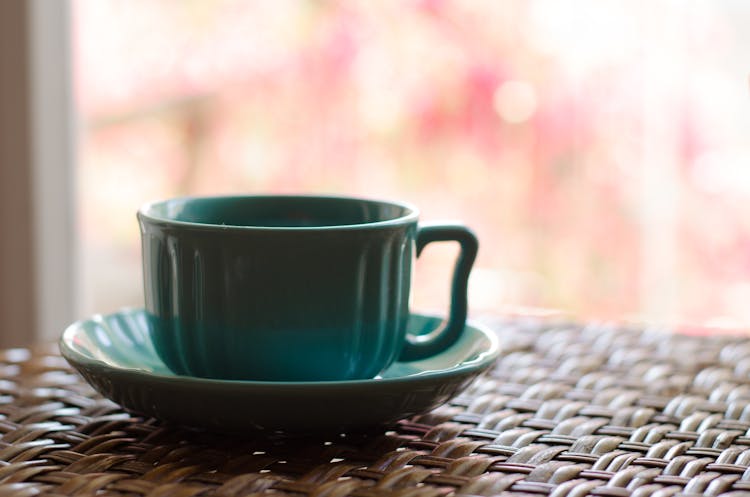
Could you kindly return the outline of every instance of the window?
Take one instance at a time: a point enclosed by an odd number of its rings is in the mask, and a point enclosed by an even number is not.
[[[519,306],[553,308],[590,318],[623,318],[742,324],[750,323],[750,195],[746,53],[750,11],[738,2],[520,1],[486,2],[427,0],[374,2],[77,0],[74,4],[76,94],[83,125],[78,176],[85,313],[103,312],[141,303],[140,251],[134,210],[145,201],[178,195],[275,192],[337,193],[409,200],[422,208],[422,220],[461,219],[476,229],[482,245],[470,288],[472,310],[502,312]],[[419,266],[415,306],[440,309],[444,304],[452,249],[434,249]]]

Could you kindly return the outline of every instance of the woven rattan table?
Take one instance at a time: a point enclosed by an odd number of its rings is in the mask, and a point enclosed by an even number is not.
[[[389,432],[289,440],[231,437],[193,432],[139,417],[96,395],[51,347],[3,351],[0,355],[0,495],[81,495],[102,494],[135,496],[266,495],[297,497],[495,495],[611,496],[674,495],[750,495],[750,341],[740,337],[677,336],[643,328],[514,319],[494,323],[505,348],[495,368],[452,402],[428,414],[401,422]]]

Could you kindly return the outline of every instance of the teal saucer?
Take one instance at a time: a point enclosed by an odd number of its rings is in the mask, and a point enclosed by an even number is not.
[[[144,309],[132,309],[77,322],[66,328],[60,341],[61,354],[101,394],[131,411],[188,427],[224,432],[280,431],[294,433],[358,431],[391,425],[399,420],[428,411],[446,402],[470,384],[473,379],[492,365],[499,353],[499,343],[494,333],[474,324],[467,326],[459,341],[440,354],[417,361],[395,363],[374,379],[349,381],[305,382],[268,382],[207,379],[176,375],[165,366],[154,349]],[[412,313],[409,324],[409,333],[420,334],[435,328],[439,318]]]

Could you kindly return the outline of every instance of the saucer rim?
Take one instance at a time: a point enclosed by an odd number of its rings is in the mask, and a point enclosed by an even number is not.
[[[197,377],[196,376],[159,373],[138,368],[120,367],[92,357],[77,350],[73,344],[73,338],[81,329],[84,324],[93,321],[101,322],[112,316],[146,312],[143,308],[127,307],[111,313],[98,313],[84,319],[78,320],[66,327],[58,342],[61,354],[71,364],[118,374],[137,375],[159,381],[168,382],[189,383],[204,386],[230,388],[234,387],[273,388],[295,389],[356,388],[380,386],[385,387],[397,384],[426,381],[431,382],[442,378],[478,374],[490,367],[497,359],[501,350],[498,335],[484,325],[469,319],[465,325],[474,329],[488,342],[487,347],[477,353],[477,357],[469,361],[464,361],[454,366],[437,370],[425,370],[414,374],[384,378],[371,378],[352,380],[277,381],[241,380]],[[410,315],[442,319],[430,313],[411,312]],[[397,361],[393,364],[406,364],[420,361]]]

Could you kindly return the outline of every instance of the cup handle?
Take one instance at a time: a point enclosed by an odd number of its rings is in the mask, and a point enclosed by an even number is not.
[[[456,241],[460,246],[460,251],[454,268],[451,287],[451,299],[448,317],[436,329],[424,334],[417,335],[411,334],[407,335],[405,344],[400,356],[399,361],[407,361],[418,360],[438,353],[456,342],[464,330],[467,316],[467,298],[468,280],[478,249],[478,240],[474,233],[468,228],[459,224],[441,224],[437,225],[419,225],[416,237],[417,258],[421,254],[426,245],[433,242]]]

